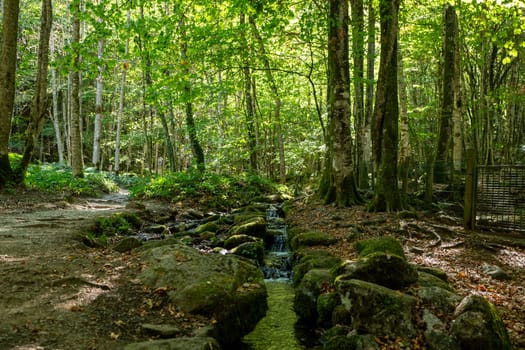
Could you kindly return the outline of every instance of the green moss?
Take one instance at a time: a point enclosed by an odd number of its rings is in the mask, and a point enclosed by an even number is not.
[[[211,221],[198,226],[195,230],[196,235],[197,234],[200,234],[204,232],[215,232],[215,233],[219,230],[219,226],[216,222],[212,221]]]
[[[293,275],[293,283],[296,287],[300,282],[304,275],[310,270],[316,268],[328,268],[328,270],[342,261],[325,250],[317,249],[319,250],[302,250],[296,253],[295,260],[298,262],[294,264]]]
[[[92,234],[96,236],[100,236],[104,235],[109,236],[113,236],[119,234],[127,234],[131,229],[139,227],[142,223],[142,221],[136,214],[130,213],[118,213],[112,215],[108,217],[102,217],[97,219]]]
[[[371,254],[381,252],[394,255],[401,257],[406,260],[402,245],[394,238],[390,236],[384,236],[384,237],[362,240],[358,241],[354,244],[354,248],[359,252],[360,257],[365,257]]]
[[[340,336],[336,336],[331,338],[324,344],[323,350],[353,350],[357,349],[357,342],[358,338],[354,337]]]
[[[292,250],[296,250],[301,247],[322,245],[320,246],[328,246],[337,242],[337,239],[325,233],[317,231],[309,231],[294,235],[294,236],[290,241],[290,246]]]
[[[331,293],[324,293],[319,295],[317,299],[318,324],[322,326],[332,326],[332,315],[336,307],[341,304],[340,298],[338,293],[333,292]]]

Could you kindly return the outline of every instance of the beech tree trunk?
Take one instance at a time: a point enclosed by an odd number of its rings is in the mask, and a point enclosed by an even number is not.
[[[241,12],[240,17],[241,34],[240,32],[241,44],[243,48],[242,59],[244,79],[244,93],[245,99],[246,119],[248,143],[248,147],[251,171],[257,173],[258,165],[256,127],[256,117],[252,93],[252,76],[249,64],[249,49],[244,27],[245,25],[245,14]]]
[[[51,69],[52,98],[52,117],[55,133],[56,142],[58,155],[58,160],[60,164],[64,164],[64,143],[63,139],[59,120],[58,115],[59,115],[58,100],[58,85],[57,80],[58,80],[56,67],[52,66]],[[53,34],[50,43],[50,52],[53,57],[55,50],[55,39]]]
[[[399,167],[402,186],[401,189],[402,203],[405,204],[408,190],[409,173],[411,156],[411,151],[409,135],[409,126],[407,106],[408,101],[406,82],[404,72],[403,57],[401,48],[398,46],[398,79],[399,87],[400,121],[400,139],[399,162]]]
[[[73,175],[75,177],[83,177],[82,141],[81,140],[81,127],[80,102],[80,78],[79,74],[80,60],[80,1],[71,2],[72,7],[73,21],[73,30],[72,37],[74,57],[72,77],[71,80],[71,163]]]
[[[98,67],[98,75],[96,79],[96,87],[95,110],[95,116],[94,127],[93,136],[94,134],[93,142],[93,146],[92,163],[95,168],[100,169],[101,157],[100,152],[101,126],[102,122],[103,102],[103,67],[101,63]],[[98,59],[102,60],[103,53],[104,47],[104,39],[100,38],[98,42],[97,55]]]
[[[370,180],[369,175],[372,171],[372,150],[371,129],[371,125],[373,114],[373,110],[375,69],[375,58],[376,52],[375,34],[376,16],[373,4],[373,0],[368,0],[368,20],[367,27],[368,31],[367,46],[367,61],[366,84],[365,110],[363,131],[362,146],[362,157],[359,175],[359,184],[361,188],[366,188],[370,187]]]
[[[31,160],[46,118],[49,112],[49,107],[47,95],[47,89],[49,58],[49,49],[50,35],[52,27],[53,14],[51,0],[42,0],[42,8],[40,34],[37,69],[37,76],[35,84],[35,91],[32,99],[30,113],[30,121],[27,128],[26,133],[25,147],[20,167],[17,181],[23,182],[28,167]]]
[[[9,160],[9,141],[11,129],[11,122],[14,104],[17,51],[17,40],[19,9],[19,0],[4,0],[3,7],[2,36],[0,58],[0,158],[0,189],[4,187],[7,182],[12,180],[13,174]]]
[[[451,167],[449,166],[452,135],[452,121],[455,105],[455,83],[455,56],[456,50],[457,22],[455,10],[452,5],[446,5],[444,12],[443,48],[442,89],[442,95],[440,113],[440,121],[437,145],[434,164],[434,183],[448,183],[450,180],[450,173]]]
[[[339,207],[344,207],[361,202],[356,186],[356,180],[354,175],[352,138],[351,137],[350,113],[351,109],[350,98],[348,24],[349,20],[348,11],[348,0],[330,0],[328,21],[329,25],[328,48],[328,139],[328,148],[323,176],[320,189],[320,193],[328,204],[333,202]]]
[[[373,132],[372,139],[375,165],[377,170],[377,179],[375,187],[375,196],[371,208],[376,211],[395,211],[401,209],[401,204],[398,186],[398,173],[397,169],[398,153],[398,128],[399,108],[398,104],[397,51],[398,20],[399,0],[380,0],[381,42],[381,49],[379,73],[376,94],[376,102],[374,111]]]

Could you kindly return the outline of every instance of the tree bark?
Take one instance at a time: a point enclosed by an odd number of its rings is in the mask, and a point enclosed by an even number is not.
[[[103,107],[103,73],[104,69],[102,64],[100,61],[102,60],[104,47],[104,38],[100,38],[98,42],[97,53],[97,57],[99,61],[98,71],[98,75],[96,79],[96,87],[95,110],[95,116],[93,136],[93,146],[92,163],[95,168],[100,170],[100,164],[101,160],[100,149],[101,130]],[[102,18],[98,21],[102,24]]]
[[[51,69],[52,98],[52,116],[55,133],[57,147],[59,165],[64,163],[64,141],[62,135],[60,124],[58,116],[59,115],[58,100],[58,85],[57,80],[58,80],[56,67],[52,66]],[[50,48],[51,54],[53,57],[55,50],[55,39],[53,34],[50,43]]]
[[[440,111],[440,121],[437,145],[434,164],[434,183],[448,183],[450,179],[450,165],[449,167],[452,129],[452,121],[454,109],[454,101],[455,95],[454,91],[455,59],[455,55],[456,51],[455,47],[457,27],[457,23],[455,10],[452,5],[446,5],[444,13],[443,50],[442,87],[442,99]]]
[[[30,113],[30,121],[26,133],[26,142],[17,180],[21,183],[24,181],[25,175],[30,162],[33,156],[34,150],[43,127],[44,122],[48,114],[49,107],[47,89],[49,58],[49,49],[50,35],[52,27],[53,15],[51,0],[42,0],[42,8],[39,49],[38,53],[37,74],[35,85],[35,91],[32,99]]]
[[[365,109],[362,144],[362,158],[359,175],[359,183],[361,188],[366,188],[370,187],[370,182],[369,173],[372,172],[372,158],[371,124],[373,116],[374,89],[375,69],[375,60],[376,52],[375,48],[376,44],[375,39],[375,34],[376,16],[373,4],[373,0],[368,0],[368,19],[367,28],[368,32],[367,45],[367,60]]]
[[[376,102],[374,111],[373,132],[372,136],[374,160],[377,171],[377,180],[375,188],[375,196],[371,208],[376,211],[395,211],[401,209],[401,205],[398,184],[397,160],[398,162],[398,120],[399,116],[397,70],[398,65],[397,58],[397,48],[398,22],[399,0],[380,0],[381,42],[381,49],[379,73],[376,94]]]
[[[241,30],[240,34],[241,44],[243,48],[243,54],[242,58],[243,62],[244,86],[245,105],[246,113],[246,119],[248,143],[248,147],[251,171],[257,173],[258,166],[256,128],[256,117],[252,94],[251,92],[252,88],[252,83],[251,85],[252,77],[249,65],[249,49],[244,27],[245,25],[245,13],[240,13],[240,22]]]
[[[19,0],[4,0],[2,27],[2,37],[0,57],[0,155],[0,189],[4,187],[7,182],[12,180],[13,174],[9,160],[9,141],[11,129],[11,122],[14,104],[17,51],[17,38],[19,15]]]
[[[363,156],[363,146],[365,134],[364,105],[364,13],[363,0],[351,0],[352,47],[353,65],[353,76],[354,96],[353,105],[354,127],[356,132],[355,159],[356,174],[363,174],[357,177],[358,183],[358,187],[361,187],[361,177],[365,189],[368,185],[368,181],[365,177],[366,171],[360,170],[363,166],[362,162]]]
[[[73,69],[71,83],[71,163],[73,175],[75,177],[83,177],[83,168],[82,149],[80,121],[81,117],[80,112],[80,78],[79,74],[80,62],[80,1],[71,2],[72,7],[73,21],[73,28],[72,39],[74,60],[73,65]]]
[[[348,44],[348,2],[344,0],[330,0],[328,21],[329,25],[328,48],[328,138],[329,142],[323,177],[320,189],[320,193],[327,203],[333,202],[339,207],[344,207],[361,202],[356,186],[356,181],[354,173],[350,119],[350,93]]]
[[[403,57],[401,48],[398,46],[398,73],[399,93],[400,115],[400,139],[399,162],[399,167],[402,186],[401,189],[402,204],[406,203],[408,188],[409,165],[411,158],[411,151],[409,135],[408,106],[408,100],[405,76],[404,73]]]
[[[258,44],[261,58],[265,68],[265,72],[274,101],[274,113],[273,113],[275,125],[274,131],[274,135],[277,139],[277,144],[279,156],[279,174],[281,183],[285,183],[286,179],[286,166],[285,159],[284,140],[282,130],[281,111],[282,101],[280,97],[277,85],[273,76],[270,64],[266,52],[263,40],[260,34],[255,21],[253,17],[249,16],[249,22],[253,31],[253,33]]]

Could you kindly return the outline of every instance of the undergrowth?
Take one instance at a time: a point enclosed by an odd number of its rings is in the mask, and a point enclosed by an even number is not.
[[[64,192],[79,196],[94,196],[118,191],[119,187],[110,174],[105,172],[98,172],[92,169],[86,169],[83,178],[75,178],[72,174],[71,168],[66,166],[55,164],[47,164],[43,165],[31,165],[26,175],[25,183],[28,188],[53,192]]]
[[[130,189],[131,196],[137,198],[159,198],[174,201],[181,201],[187,199],[193,199],[202,202],[209,207],[220,208],[229,208],[243,205],[252,202],[269,194],[283,193],[287,192],[286,187],[278,185],[263,177],[252,175],[240,175],[236,176],[211,173],[202,174],[189,172],[183,172],[166,175],[146,178],[142,178],[133,185]]]

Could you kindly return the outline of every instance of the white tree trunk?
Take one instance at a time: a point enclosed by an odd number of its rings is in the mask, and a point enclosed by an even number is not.
[[[52,117],[55,133],[59,163],[62,164],[64,163],[64,144],[58,116],[58,94],[57,73],[56,68],[52,65],[51,72],[52,98]],[[53,58],[55,49],[55,42],[54,33],[52,33],[50,44],[50,53]]]

